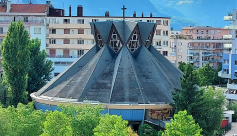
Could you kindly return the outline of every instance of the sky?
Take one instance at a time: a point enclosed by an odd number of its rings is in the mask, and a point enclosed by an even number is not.
[[[185,26],[203,26],[224,27],[225,25],[229,25],[230,22],[224,21],[222,18],[234,9],[237,9],[237,0],[76,0],[71,0],[70,2],[66,2],[63,0],[51,0],[51,2],[55,8],[64,8],[67,16],[68,12],[68,8],[70,4],[72,7],[72,15],[76,15],[76,10],[78,5],[83,5],[83,14],[86,16],[104,16],[105,11],[109,11],[111,16],[122,16],[122,12],[121,9],[124,4],[127,9],[125,12],[126,16],[132,16],[133,12],[136,10],[137,16],[141,16],[141,13],[144,12],[144,15],[147,16],[152,12],[153,16],[160,17],[171,17],[171,26],[175,30],[179,30]],[[29,3],[29,0],[12,0],[11,3]],[[47,2],[44,0],[31,0],[32,3],[37,4],[43,4]]]

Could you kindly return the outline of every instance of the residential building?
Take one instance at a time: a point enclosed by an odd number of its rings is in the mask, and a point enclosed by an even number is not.
[[[46,9],[46,5],[44,4],[30,4],[32,3],[26,4],[10,4],[12,3],[8,0],[1,0],[0,9],[0,45],[6,35],[6,33],[11,22],[15,22],[20,20],[24,23],[25,29],[29,32],[30,38],[38,38],[41,42],[41,50],[46,49],[46,18],[47,14]]]
[[[231,38],[233,38],[232,43],[223,45],[226,49],[223,55],[223,58],[222,63],[223,61],[222,69],[218,74],[220,77],[228,79],[227,87],[228,91],[226,93],[226,98],[232,100],[237,100],[237,9],[234,9],[233,12],[232,16],[224,16],[224,20],[228,21],[232,21],[232,25],[228,26],[225,26],[225,28],[230,30],[232,32],[228,35],[225,36]]]
[[[228,29],[216,28],[210,26],[202,27],[193,27],[189,26],[191,27],[183,27],[182,30],[182,34],[180,35],[176,35],[176,37],[171,40],[172,44],[171,42],[172,48],[173,48],[177,51],[176,56],[177,59],[176,64],[178,67],[178,63],[182,61],[183,62],[189,63],[193,64],[195,68],[204,67],[208,62],[212,68],[216,69],[219,63],[222,63],[222,57],[224,50],[224,46],[225,44],[229,44],[232,42],[231,38],[227,37],[227,36],[230,32]]]
[[[69,8],[69,15],[67,16],[64,15],[64,9],[55,9],[49,1],[47,1],[48,14],[47,17],[47,44],[46,51],[48,55],[48,59],[52,60],[54,63],[55,70],[53,71],[53,75],[56,76],[65,69],[76,60],[86,53],[90,49],[95,45],[95,43],[89,22],[108,21],[123,20],[123,17],[121,15],[120,17],[110,16],[108,11],[105,12],[105,16],[83,16],[83,8],[80,4],[77,8],[77,15],[72,17],[71,6]],[[171,61],[173,61],[174,57],[170,55],[171,49],[169,46],[170,36],[169,38],[170,32],[170,17],[153,17],[151,13],[149,17],[142,16],[138,17],[137,16],[135,11],[131,17],[125,17],[125,20],[129,21],[148,22],[157,23],[157,25],[153,40],[153,44],[157,50],[158,50]]]

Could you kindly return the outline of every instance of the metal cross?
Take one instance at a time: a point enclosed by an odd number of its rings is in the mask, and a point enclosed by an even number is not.
[[[125,8],[124,4],[122,9],[121,7],[121,10],[123,10],[123,19],[125,19],[125,10],[128,8]]]

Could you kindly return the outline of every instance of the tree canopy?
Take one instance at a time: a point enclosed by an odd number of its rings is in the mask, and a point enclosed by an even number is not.
[[[174,121],[172,118],[171,120],[171,124],[167,123],[166,125],[166,129],[162,135],[165,136],[202,136],[201,134],[202,130],[199,126],[199,125],[195,123],[195,121],[192,116],[193,115],[187,115],[187,111],[179,111],[177,115],[176,113],[174,116]]]
[[[53,63],[51,60],[47,60],[45,50],[40,51],[40,47],[41,45],[40,41],[36,38],[31,40],[30,41],[29,49],[31,54],[30,55],[30,67],[28,77],[28,84],[27,88],[28,94],[30,94],[36,91],[37,91],[44,86],[47,82],[51,80],[51,73],[54,69],[53,67],[52,69]]]
[[[212,82],[213,84],[215,78],[215,74],[213,70],[210,66],[211,65],[207,64],[202,68],[199,68],[198,70],[199,82],[199,86],[207,86],[212,85]]]
[[[18,22],[12,22],[9,27],[8,30],[1,47],[2,59],[1,63],[3,70],[3,81],[8,87],[8,96],[10,97],[9,102],[9,104],[11,104],[15,106],[19,103],[26,103],[27,101],[27,94],[26,90],[27,86],[28,74],[30,67],[30,61],[29,40],[29,35],[22,22],[20,21]]]

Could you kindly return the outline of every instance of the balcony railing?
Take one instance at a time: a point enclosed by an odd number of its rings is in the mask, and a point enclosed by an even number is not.
[[[229,21],[231,21],[233,17],[231,16],[224,16],[224,20]]]
[[[224,48],[232,48],[232,44],[224,44]]]
[[[223,35],[223,39],[232,39],[232,35]]]
[[[44,20],[29,20],[25,21],[21,20],[24,24],[44,24]],[[0,20],[0,24],[8,24],[15,21],[11,20]],[[15,22],[17,22],[16,20]]]
[[[225,72],[224,74],[222,71],[219,71],[218,74],[219,77],[226,78],[231,78],[231,75]]]
[[[83,55],[59,55],[51,54],[46,56],[49,58],[78,58],[82,56]],[[47,44],[46,43],[46,45],[47,45]]]

